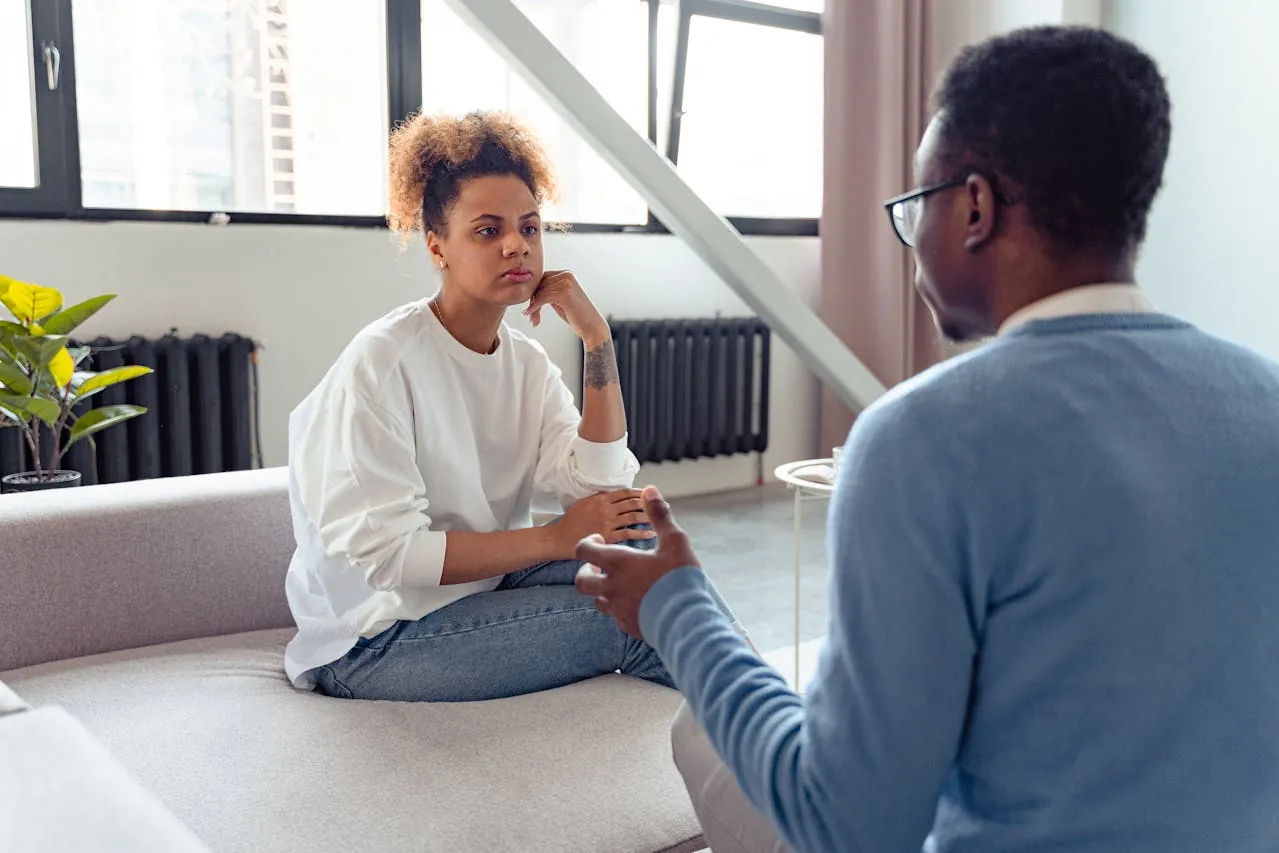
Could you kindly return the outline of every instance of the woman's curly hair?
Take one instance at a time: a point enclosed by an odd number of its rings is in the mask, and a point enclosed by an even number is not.
[[[390,228],[406,240],[416,231],[444,234],[447,212],[458,196],[462,183],[468,179],[493,175],[515,175],[525,182],[539,205],[555,199],[558,190],[546,151],[527,128],[510,115],[499,112],[473,112],[461,117],[415,114],[396,128],[390,136]]]

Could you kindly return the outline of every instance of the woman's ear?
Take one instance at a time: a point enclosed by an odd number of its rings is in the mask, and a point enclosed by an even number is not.
[[[438,238],[434,231],[427,232],[426,241],[432,263],[438,268],[442,270],[447,268],[447,263],[444,257],[442,247]]]

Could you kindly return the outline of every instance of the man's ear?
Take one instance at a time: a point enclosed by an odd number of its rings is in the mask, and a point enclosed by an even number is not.
[[[967,205],[967,216],[965,242],[965,249],[970,252],[975,252],[987,244],[994,236],[997,225],[998,205],[994,190],[987,178],[981,175],[973,174],[966,179],[964,190],[964,198]]]

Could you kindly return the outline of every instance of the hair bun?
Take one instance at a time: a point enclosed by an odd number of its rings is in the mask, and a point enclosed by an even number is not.
[[[428,231],[432,226],[424,221],[424,207],[444,209],[455,200],[458,183],[468,177],[493,174],[514,174],[524,179],[539,204],[556,199],[557,188],[548,156],[534,135],[512,115],[502,112],[477,111],[461,116],[438,116],[416,113],[398,125],[390,135],[390,208],[388,221],[392,230],[406,239],[411,233]]]

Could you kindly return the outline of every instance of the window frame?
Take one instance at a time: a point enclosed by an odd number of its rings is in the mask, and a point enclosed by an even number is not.
[[[193,223],[311,225],[366,228],[387,228],[385,216],[339,215],[222,211],[186,211],[92,207],[83,204],[79,151],[72,0],[28,0],[35,98],[38,186],[33,189],[0,187],[0,218],[50,218],[91,221],[136,221]],[[741,0],[680,0],[667,155],[673,164],[678,162],[680,125],[691,18],[699,15],[821,35],[821,15]],[[423,98],[420,0],[385,0],[388,129],[421,106]],[[649,141],[658,146],[659,33],[658,19],[661,0],[635,0],[648,5],[647,129]],[[729,216],[728,220],[744,235],[818,236],[819,218],[783,219]],[[670,233],[649,208],[644,224],[568,223],[569,233]],[[58,86],[52,91],[42,77],[44,45],[53,44],[61,54]]]
[[[30,42],[30,71],[33,75],[33,104],[35,127],[37,187],[33,188],[0,187],[0,215],[30,217],[62,216],[68,208],[68,201],[79,189],[78,144],[73,151],[68,146],[68,140],[75,129],[65,127],[69,116],[73,126],[75,121],[74,79],[74,51],[69,39],[63,35],[70,32],[69,20],[71,0],[26,0]],[[45,45],[58,49],[60,56],[60,66],[56,89],[49,89],[43,58]],[[69,177],[75,174],[75,187],[68,186]]]
[[[793,30],[822,36],[822,17],[819,13],[788,9],[744,0],[679,0],[679,14],[666,157],[677,166],[681,136],[683,105],[692,19],[699,16],[779,29]],[[801,236],[819,236],[820,218],[775,218],[726,216],[742,235]],[[650,18],[650,45],[656,41],[656,16]],[[650,226],[659,225],[650,211]],[[655,105],[656,91],[649,91]]]

